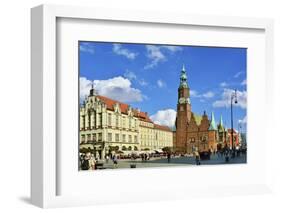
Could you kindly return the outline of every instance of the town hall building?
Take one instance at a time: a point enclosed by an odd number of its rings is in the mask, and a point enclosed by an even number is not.
[[[214,113],[211,114],[211,118],[210,121],[205,111],[204,111],[202,115],[195,114],[192,110],[192,107],[190,97],[190,89],[187,81],[187,77],[185,67],[183,66],[180,77],[180,83],[178,91],[177,114],[175,124],[176,129],[174,132],[173,143],[173,147],[174,151],[182,153],[191,153],[198,149],[199,152],[208,151],[214,151],[222,149],[226,144],[229,144],[229,140],[227,128],[224,127],[222,117],[221,117],[218,126],[216,123]]]

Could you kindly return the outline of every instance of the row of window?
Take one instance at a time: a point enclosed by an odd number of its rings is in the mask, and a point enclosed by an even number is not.
[[[162,147],[167,147],[172,145],[172,142],[170,143],[165,142],[167,143],[156,143],[156,144],[152,142],[142,141],[141,145],[143,146],[147,146]]]
[[[157,134],[153,135],[149,134],[151,135],[141,134],[141,139],[151,139],[160,140],[164,140],[168,138],[169,138],[169,135],[159,135]],[[172,139],[172,135],[170,135],[170,139],[171,137]]]
[[[207,142],[208,141],[208,137],[206,136],[202,136],[198,139],[202,142]],[[194,137],[192,137],[188,140],[192,143],[196,142],[196,138]]]
[[[117,134],[119,133],[114,134],[115,138],[114,139],[116,140],[113,140],[113,134],[112,133],[108,133],[108,134],[107,138],[109,142],[115,141],[116,142],[127,142],[127,141],[130,143],[135,142],[133,143],[137,143],[137,136],[135,135],[134,137],[131,135],[122,134],[122,139],[120,138],[120,134]],[[134,138],[134,142],[133,140]],[[128,140],[127,139],[128,137]]]
[[[117,115],[115,115],[115,126],[118,127],[122,126],[124,129],[126,126],[126,117],[122,117],[121,116]],[[133,118],[129,117],[129,128],[132,129],[130,128],[135,128],[137,127],[137,123],[136,122]],[[112,120],[113,115],[112,113],[108,113],[108,126],[114,126],[112,125],[113,123],[113,118]],[[119,122],[120,120],[120,116],[121,118],[122,119],[122,123]]]
[[[96,113],[90,114],[89,112],[89,114],[81,116],[80,119],[82,119],[81,124],[81,128],[85,128],[86,126],[89,127],[96,127],[96,126],[98,127],[102,125],[102,113],[100,113],[96,115]]]
[[[81,142],[97,141],[101,142],[102,140],[102,133],[92,133],[94,134],[81,135]]]
[[[119,133],[114,134],[114,137],[115,136],[113,140],[113,134],[112,133],[108,133],[107,138],[108,142],[126,142],[133,143],[131,142],[137,143],[137,136],[128,135],[122,134],[122,139]],[[93,141],[96,142],[96,141],[101,142],[102,140],[102,133],[95,133],[91,134],[81,135],[81,142],[89,142]]]
[[[90,113],[86,115],[82,115],[80,118],[81,120],[81,128],[90,127],[97,127],[102,125],[102,113],[96,114],[97,113],[90,114]],[[122,123],[119,122],[121,116],[115,116],[115,119],[114,126],[119,127],[123,126],[121,127],[125,128],[126,126],[126,118],[124,117],[122,117]],[[133,118],[129,118],[129,128],[135,128],[137,127],[137,123]],[[112,117],[113,117],[111,113],[108,114],[107,125],[109,126],[113,126]]]

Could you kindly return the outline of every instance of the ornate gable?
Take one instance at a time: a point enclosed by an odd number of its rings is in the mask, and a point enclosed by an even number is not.
[[[114,112],[118,113],[122,113],[121,112],[120,106],[118,102],[116,102],[113,107],[114,108]]]
[[[208,131],[210,125],[210,121],[208,120],[208,116],[207,116],[205,111],[204,110],[204,114],[203,114],[201,122],[199,128],[200,131]]]
[[[187,129],[189,133],[190,132],[194,132],[198,131],[199,128],[196,122],[195,116],[194,113],[191,113],[191,117],[190,122]]]

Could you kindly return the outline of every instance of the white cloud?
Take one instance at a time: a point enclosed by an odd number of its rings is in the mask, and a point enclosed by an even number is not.
[[[132,60],[136,58],[137,54],[138,53],[132,52],[128,49],[124,48],[123,48],[121,44],[113,44],[113,52],[117,54],[117,55],[121,55],[126,57],[127,58]]]
[[[131,87],[131,83],[129,79],[124,78],[120,76],[105,80],[94,80],[94,87],[97,93],[100,95],[108,97],[118,101],[127,103],[130,102],[140,102],[147,97],[143,95],[139,89],[133,88]],[[84,99],[85,96],[89,94],[89,91],[91,87],[91,81],[87,79],[84,77],[80,77],[80,100]]]
[[[241,83],[241,85],[246,85],[247,83],[246,79],[244,79]]]
[[[172,53],[183,50],[181,49],[183,48],[176,46],[166,46],[146,45],[147,55],[147,56],[150,60],[150,62],[143,68],[148,69],[149,69],[154,67],[158,65],[159,62],[164,62],[166,59],[165,51],[169,53]]]
[[[91,88],[92,82],[86,78],[84,77],[80,77],[80,103],[82,99],[83,101],[84,99],[87,95],[89,95],[89,92]]]
[[[213,92],[209,91],[201,95],[202,97],[206,98],[210,98],[214,97],[215,94]]]
[[[182,49],[182,47],[176,46],[167,45],[165,46],[160,46],[160,48],[164,48],[172,52],[175,52],[183,50]]]
[[[146,64],[145,69],[153,68],[154,67],[161,61],[165,61],[166,59],[165,55],[162,53],[159,46],[150,45],[146,45],[147,52],[147,56],[151,61],[147,66]]]
[[[220,87],[227,87],[229,85],[225,82],[221,82],[220,85]]]
[[[190,90],[190,96],[193,97],[198,97],[198,95],[197,91],[193,90]]]
[[[92,43],[88,42],[84,42],[80,43],[80,44],[79,48],[81,52],[86,52],[92,54],[94,54],[95,53],[94,46]]]
[[[142,86],[147,86],[148,85],[148,81],[147,83],[144,79],[140,79],[139,81],[138,79],[138,83]]]
[[[246,116],[242,119],[238,120],[238,122],[242,124],[246,124],[247,122],[247,116]]]
[[[167,109],[165,110],[160,110],[155,113],[155,114],[150,116],[150,119],[154,121],[156,124],[170,126],[168,127],[173,127],[175,125],[176,115],[176,111],[173,109]]]
[[[224,89],[222,96],[221,94],[221,99],[216,101],[213,103],[213,107],[230,107],[231,101],[231,95],[232,95],[234,91],[231,89]],[[237,99],[238,103],[233,105],[236,106],[241,107],[243,109],[247,108],[247,92],[245,91],[241,91],[237,90]]]
[[[134,81],[138,83],[138,84],[142,86],[146,86],[148,85],[148,81],[147,83],[143,78],[139,79],[135,73],[131,71],[127,70],[124,74],[124,77],[132,81]]]
[[[234,78],[238,78],[243,72],[241,71],[239,72],[237,72],[234,76]]]
[[[130,80],[134,80],[138,78],[137,77],[135,73],[131,71],[128,70],[124,73],[124,77]]]
[[[157,79],[157,84],[159,88],[162,88],[166,86],[166,84],[163,80],[159,79],[158,81]]]
[[[205,92],[207,93],[200,94],[195,90],[190,90],[190,96],[196,98],[201,98],[201,100],[206,99],[208,99],[214,97],[215,93],[211,91]]]

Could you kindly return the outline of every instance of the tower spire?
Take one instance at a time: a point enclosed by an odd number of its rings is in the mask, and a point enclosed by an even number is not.
[[[223,119],[221,114],[220,119],[220,126],[223,127]]]
[[[209,130],[216,130],[216,124],[214,114],[214,112],[212,112],[211,116],[211,120]]]
[[[187,80],[186,69],[185,71],[185,66],[184,63],[181,71],[180,80],[180,88],[188,88]]]
[[[93,80],[92,82],[90,91],[90,95],[88,96],[94,96],[95,95],[94,82]]]

